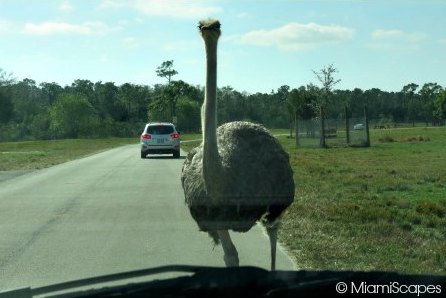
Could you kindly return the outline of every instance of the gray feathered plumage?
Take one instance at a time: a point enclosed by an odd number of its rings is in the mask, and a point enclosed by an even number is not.
[[[222,164],[222,171],[219,175],[225,191],[218,198],[211,198],[206,192],[202,175],[202,160],[203,156],[202,145],[194,149],[189,153],[183,166],[181,179],[185,195],[185,201],[200,230],[209,232],[214,240],[218,240],[212,231],[228,229],[239,232],[247,232],[260,218],[264,224],[272,224],[293,201],[294,197],[294,186],[293,173],[289,163],[289,157],[280,144],[263,126],[247,122],[231,122],[220,126],[217,131],[218,150]]]

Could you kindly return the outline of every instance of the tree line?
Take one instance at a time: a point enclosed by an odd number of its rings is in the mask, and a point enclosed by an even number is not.
[[[181,80],[170,80],[165,84],[157,84],[152,86],[127,83],[118,86],[112,82],[93,82],[79,78],[69,85],[62,86],[54,82],[45,82],[38,84],[32,79],[15,80],[11,75],[0,69],[0,141],[10,141],[40,139],[115,137],[137,136],[141,133],[144,123],[151,121],[175,121],[181,132],[200,132],[200,121],[201,107],[204,97],[204,87],[191,85]],[[328,96],[325,113],[326,118],[337,118],[344,117],[347,110],[350,116],[362,113],[364,104],[368,106],[369,118],[381,123],[389,123],[402,122],[414,124],[419,121],[429,125],[444,125],[446,117],[446,90],[437,83],[426,83],[421,86],[412,83],[402,87],[401,91],[389,92],[374,88],[367,90],[356,88],[352,90],[333,90]],[[217,92],[219,124],[236,120],[244,120],[261,123],[270,128],[287,128],[294,123],[296,117],[303,119],[317,118],[318,114],[314,106],[320,99],[323,89],[313,84],[309,84],[295,89],[285,85],[267,93],[254,93],[240,92],[229,86],[219,88]]]

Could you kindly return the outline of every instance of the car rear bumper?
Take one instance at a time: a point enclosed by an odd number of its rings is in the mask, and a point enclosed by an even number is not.
[[[142,144],[141,147],[141,152],[143,152],[147,154],[168,154],[178,152],[180,149],[180,144],[177,144],[173,146],[148,146],[144,144]]]

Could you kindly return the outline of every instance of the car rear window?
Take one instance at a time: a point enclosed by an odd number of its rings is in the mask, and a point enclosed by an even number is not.
[[[172,126],[160,125],[156,125],[152,126],[149,126],[147,129],[147,133],[150,134],[158,135],[165,134],[170,134],[174,132],[173,128]]]

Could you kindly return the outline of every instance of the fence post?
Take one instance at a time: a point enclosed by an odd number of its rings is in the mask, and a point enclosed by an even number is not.
[[[370,147],[370,138],[369,129],[368,112],[367,105],[364,105],[364,115],[365,119],[366,139],[365,147]]]
[[[298,121],[298,113],[296,109],[295,114],[295,139],[296,147],[299,146],[299,138]]]
[[[345,107],[345,111],[344,109],[345,117],[346,133],[346,141],[347,145],[350,145],[350,139],[349,122],[349,118],[348,109],[346,105]]]
[[[322,106],[320,108],[320,143],[320,147],[325,148],[326,146],[325,129],[325,119],[324,110]]]

